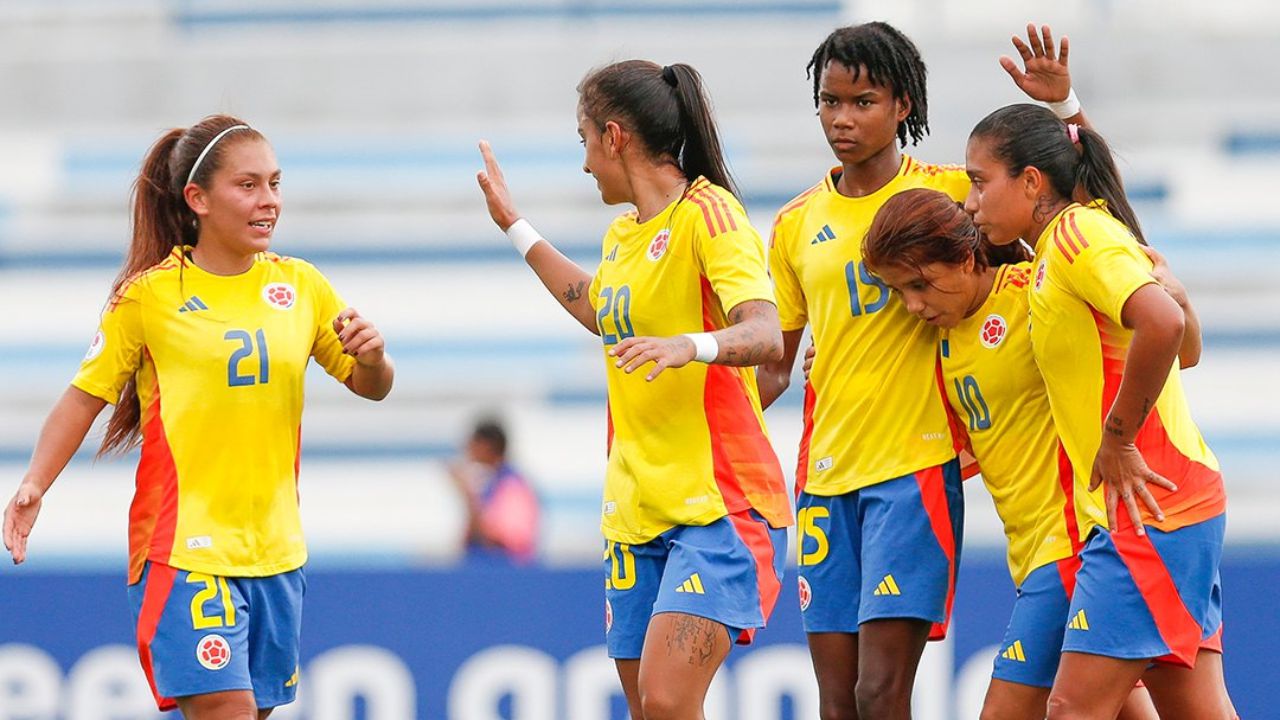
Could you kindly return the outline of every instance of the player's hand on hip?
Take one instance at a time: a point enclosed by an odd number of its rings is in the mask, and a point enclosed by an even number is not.
[[[11,554],[14,564],[20,564],[25,560],[28,539],[42,505],[42,492],[34,484],[23,481],[6,507],[3,518],[3,538],[4,546]]]
[[[363,317],[353,308],[348,307],[339,313],[333,322],[333,327],[343,347],[344,352],[355,357],[358,363],[365,366],[374,367],[380,365],[385,360],[385,343],[382,335],[368,319]]]
[[[655,366],[646,376],[646,381],[652,381],[665,369],[683,367],[695,358],[696,348],[692,340],[681,335],[667,338],[653,337],[633,337],[622,340],[608,351],[610,356],[616,357],[615,366],[623,369],[625,373],[630,373],[652,361]]]
[[[1066,99],[1071,89],[1071,80],[1068,64],[1069,44],[1067,36],[1063,36],[1056,48],[1050,27],[1044,24],[1038,31],[1034,23],[1028,23],[1027,28],[1027,38],[1025,42],[1015,34],[1012,41],[1023,62],[1023,69],[1019,68],[1016,61],[1008,56],[1001,56],[999,62],[1020,89],[1031,99],[1043,102],[1059,102]]]
[[[1147,486],[1153,484],[1172,491],[1178,489],[1174,483],[1151,470],[1134,444],[1104,438],[1093,463],[1091,480],[1088,488],[1092,491],[1103,485],[1109,527],[1114,533],[1117,529],[1119,505],[1123,503],[1138,535],[1145,535],[1139,501],[1144,504],[1156,521],[1163,521],[1166,517]]]
[[[485,169],[477,173],[477,181],[484,194],[489,212],[493,220],[504,233],[520,216],[513,203],[500,166],[487,140],[480,140],[479,146]]]
[[[802,368],[805,381],[809,381],[812,368],[816,354],[816,347],[812,342],[805,352]]]

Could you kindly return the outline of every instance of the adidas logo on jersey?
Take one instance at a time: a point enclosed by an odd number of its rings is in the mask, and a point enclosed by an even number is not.
[[[208,306],[197,296],[193,296],[177,310],[179,313],[192,312],[203,310],[208,310]]]
[[[1068,625],[1068,628],[1076,630],[1089,631],[1089,624],[1086,617],[1085,610],[1082,608],[1071,620]]]
[[[811,242],[811,245],[816,245],[831,240],[835,239],[835,235],[829,225],[824,225],[822,229]]]
[[[678,593],[691,593],[700,595],[705,594],[704,588],[702,584],[698,573],[694,573],[679,586],[674,590]]]
[[[615,244],[610,253],[606,256],[605,261],[615,261],[616,259],[618,249],[618,245]]]
[[[1017,640],[1003,652],[1001,653],[1001,657],[1005,659],[1021,662],[1026,662],[1026,658],[1020,640]]]
[[[886,596],[891,595],[895,596],[902,595],[899,587],[890,573],[880,582],[873,594],[875,596]]]

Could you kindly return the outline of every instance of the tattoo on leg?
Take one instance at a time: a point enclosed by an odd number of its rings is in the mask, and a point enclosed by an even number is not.
[[[705,666],[713,659],[715,651],[715,633],[719,628],[719,624],[706,619],[690,616],[681,616],[676,621],[675,627],[671,630],[667,638],[668,655],[685,656],[689,665]]]

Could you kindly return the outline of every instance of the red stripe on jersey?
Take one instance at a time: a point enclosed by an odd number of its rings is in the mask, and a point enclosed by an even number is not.
[[[173,699],[163,697],[159,692],[154,679],[154,667],[150,647],[175,582],[177,569],[164,564],[152,563],[147,579],[136,628],[137,647],[140,660],[146,679],[161,711],[177,709],[177,704]]]
[[[824,181],[815,185],[802,193],[785,205],[778,211],[778,217],[804,205],[810,196],[824,189],[826,182],[824,178]]]
[[[1070,263],[1074,264],[1074,255],[1064,244],[1064,236],[1060,225],[1054,227],[1053,239],[1054,243],[1064,258]]]
[[[178,489],[176,465],[168,443],[161,413],[160,389],[157,383],[154,393],[155,400],[144,412],[143,439],[141,457],[136,473],[136,488],[130,511],[130,562],[129,583],[138,582],[146,559],[168,564],[172,553],[177,519]]]
[[[929,640],[940,640],[946,637],[954,599],[956,571],[956,553],[954,531],[946,496],[946,487],[943,466],[934,466],[914,473],[920,492],[923,506],[939,546],[948,560],[948,586],[944,620],[933,624],[929,636]]]
[[[1073,597],[1076,581],[1077,572],[1081,566],[1081,562],[1078,554],[1073,556],[1057,561],[1056,566],[1067,598],[1069,599]]]
[[[1201,642],[1203,629],[1187,609],[1165,564],[1147,535],[1140,536],[1131,530],[1111,532],[1111,538],[1151,614],[1162,639],[1170,649],[1170,655],[1165,657],[1169,662],[1191,668],[1194,664]],[[1120,517],[1126,517],[1128,513],[1120,512]]]
[[[901,175],[904,176],[908,175],[911,171],[913,166],[913,162],[911,156],[904,156],[904,166]]]
[[[696,199],[705,203],[711,210],[715,218],[719,232],[723,232],[729,229],[736,229],[736,225],[733,221],[727,205],[722,198],[712,188],[708,187],[695,193]]]
[[[1057,447],[1058,480],[1064,494],[1064,506],[1063,511],[1067,534],[1070,542],[1073,554],[1077,554],[1081,551],[1083,544],[1081,539],[1075,507],[1074,493],[1075,487],[1073,466],[1064,446],[1059,439]]]
[[[1172,443],[1157,404],[1147,417],[1135,437],[1135,445],[1152,471],[1172,481],[1178,489],[1172,492],[1152,483],[1146,486],[1166,516],[1164,522],[1156,522],[1145,504],[1139,503],[1144,523],[1168,531],[1215,517],[1225,511],[1225,489],[1220,472],[1187,457]],[[1091,308],[1099,334],[1103,360],[1104,382],[1101,418],[1103,424],[1117,396],[1124,371],[1125,349],[1109,337],[1105,317]],[[1120,512],[1116,531],[1132,530],[1132,521],[1127,512]]]
[[[1060,221],[1055,227],[1055,235],[1060,234],[1061,238],[1070,248],[1073,257],[1079,254],[1085,245],[1076,242],[1068,231],[1065,222]]]
[[[698,206],[702,212],[705,224],[711,237],[715,237],[718,233],[712,218],[712,214],[708,205],[695,193],[688,196],[689,200]]]
[[[1076,223],[1074,211],[1067,214],[1066,219],[1069,226],[1068,235],[1069,240],[1073,234],[1075,239],[1079,244],[1081,251],[1088,248],[1089,244],[1084,234],[1079,229]]]
[[[295,475],[295,496],[300,505],[299,479],[300,475],[301,447],[301,425],[299,425],[296,432],[295,457],[294,469]]]
[[[732,208],[726,199],[719,192],[712,195],[723,211],[729,230],[737,230],[738,228]]]
[[[795,491],[797,499],[806,486],[807,482],[812,435],[814,430],[814,421],[813,417],[816,404],[816,392],[811,382],[806,381],[804,389],[805,394],[803,408],[803,428],[799,448],[795,478]]]
[[[606,450],[606,459],[611,455],[612,445],[614,437],[614,425],[612,418],[611,408],[607,400],[606,403],[606,415],[607,427]]]
[[[762,618],[767,622],[774,608],[781,589],[781,583],[774,568],[775,550],[770,538],[768,526],[762,521],[755,519],[747,512],[729,515],[729,517],[738,535],[753,557],[756,567],[756,577]],[[741,632],[736,640],[738,644],[749,644],[753,638],[755,629],[746,629]]]
[[[710,439],[714,479],[729,514],[755,508],[773,527],[784,527],[790,524],[791,513],[781,468],[750,398],[743,369],[723,365],[707,364],[703,403]],[[701,279],[704,331],[720,329],[712,310],[717,304],[716,296],[708,279],[704,275]]]

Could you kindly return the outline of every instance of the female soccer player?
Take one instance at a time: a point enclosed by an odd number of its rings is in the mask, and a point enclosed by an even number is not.
[[[1225,524],[1225,493],[1218,464],[1192,420],[1173,361],[1179,354],[1186,326],[1182,309],[1151,277],[1152,264],[1139,248],[1145,241],[1106,143],[1095,131],[1062,122],[1045,108],[1016,104],[990,114],[974,128],[967,147],[967,169],[974,184],[965,206],[993,244],[1027,241],[1036,249],[1030,284],[1031,338],[1035,360],[1044,377],[1055,424],[1080,484],[1105,488],[1107,527],[1093,527],[1083,550],[1058,672],[1049,702],[1049,718],[1113,718],[1135,680],[1143,676],[1162,718],[1234,718],[1222,675],[1219,565]]]
[[[937,189],[960,201],[969,189],[962,167],[923,164],[899,152],[898,145],[921,140],[927,131],[926,69],[913,42],[891,26],[879,22],[837,29],[815,52],[809,64],[819,120],[840,165],[778,212],[773,232],[770,261],[783,333],[783,357],[760,368],[760,389],[766,407],[786,389],[804,327],[811,322],[817,355],[803,405],[805,421],[796,473],[800,597],[824,718],[909,718],[913,679],[927,638],[945,635],[961,545],[963,505],[956,451],[936,383],[934,331],[915,318],[866,267],[859,246],[876,212],[892,195],[918,186]],[[1001,63],[1030,98],[1071,101],[1067,40],[1058,51],[1048,27],[1028,26],[1028,44],[1014,38],[1027,72],[1005,57]],[[1061,111],[1083,122],[1077,103]]]
[[[950,407],[957,416],[1003,524],[1008,543],[1008,564],[1018,594],[981,714],[984,720],[1042,720],[1059,660],[1083,537],[1106,519],[1101,499],[1092,493],[1076,494],[1070,464],[1056,434],[1045,386],[1033,358],[1027,319],[1031,270],[1030,255],[1021,243],[994,247],[984,242],[968,215],[949,196],[929,189],[912,189],[890,198],[877,214],[863,245],[864,262],[900,297],[908,311],[936,328],[942,380]],[[1156,718],[1145,690],[1136,690],[1120,718]],[[1173,292],[1181,292],[1181,285],[1165,271]]]
[[[626,60],[589,73],[579,86],[578,129],[585,147],[584,171],[594,176],[605,204],[631,203],[635,209],[618,217],[605,234],[600,265],[593,277],[540,237],[514,207],[499,167],[487,143],[480,144],[486,170],[477,175],[491,215],[567,312],[603,341],[609,401],[609,450],[601,525],[605,539],[607,647],[615,661],[633,718],[700,718],[706,690],[734,641],[747,642],[770,614],[778,593],[791,514],[782,472],[765,432],[752,366],[780,356],[781,338],[761,241],[734,194],[700,77],[691,66]]]
[[[129,589],[141,662],[161,710],[180,708],[185,717],[200,720],[265,716],[295,698],[305,551],[298,510],[297,481],[304,375],[310,357],[358,395],[379,401],[390,391],[394,371],[378,329],[345,304],[323,275],[307,262],[267,252],[281,211],[280,172],[272,149],[262,134],[235,118],[219,114],[165,134],[150,148],[134,187],[132,242],[96,335],[76,377],[44,423],[29,469],[4,513],[3,538],[16,564],[25,560],[28,539],[45,495],[107,403],[115,405],[99,454],[141,446],[136,492],[130,512]]]

